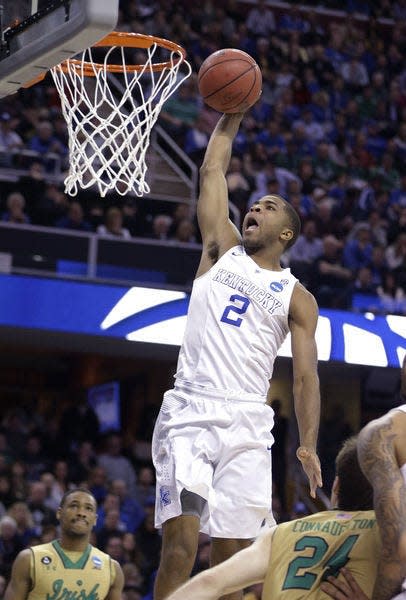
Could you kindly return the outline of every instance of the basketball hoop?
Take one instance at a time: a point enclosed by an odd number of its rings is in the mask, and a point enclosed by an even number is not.
[[[70,162],[69,172],[65,180],[65,192],[75,196],[79,188],[85,189],[96,185],[103,198],[110,189],[123,196],[132,190],[139,196],[149,193],[150,188],[145,178],[147,170],[146,154],[149,147],[151,130],[157,120],[163,104],[191,73],[191,67],[187,61],[184,49],[174,42],[153,36],[134,33],[112,32],[91,48],[85,49],[78,59],[69,59],[50,69],[61,100],[62,111],[68,127]],[[125,53],[126,48],[145,49],[147,56],[144,64],[127,64]],[[93,47],[109,47],[101,64],[93,60]],[[122,75],[121,91],[115,93],[109,77],[110,73]],[[153,62],[158,49],[169,51],[169,59],[165,62]],[[119,55],[121,62],[115,57],[117,64],[108,63],[113,52]],[[186,73],[180,73],[180,67],[183,63],[186,67]]]

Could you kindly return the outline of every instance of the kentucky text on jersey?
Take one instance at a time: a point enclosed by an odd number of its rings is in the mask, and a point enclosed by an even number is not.
[[[271,314],[278,308],[282,306],[282,303],[278,300],[270,293],[261,288],[254,283],[240,275],[224,269],[219,269],[213,278],[213,280],[221,283],[239,291],[250,297],[256,301],[266,309]]]
[[[335,536],[341,535],[343,531],[347,530],[368,529],[372,529],[376,523],[376,519],[355,519],[345,523],[334,520],[330,520],[325,522],[316,522],[301,520],[295,522],[292,530],[296,532],[306,532],[313,531],[325,532]]]

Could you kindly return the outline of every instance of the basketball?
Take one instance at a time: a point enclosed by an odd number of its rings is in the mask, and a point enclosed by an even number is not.
[[[219,112],[228,113],[244,112],[258,100],[262,89],[262,75],[259,67],[253,58],[245,52],[237,49],[229,48],[217,51],[207,57],[200,67],[198,75],[198,83],[199,91],[206,104]]]

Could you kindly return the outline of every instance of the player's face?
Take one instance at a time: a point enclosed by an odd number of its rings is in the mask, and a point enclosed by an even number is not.
[[[244,219],[242,229],[242,235],[244,247],[248,250],[255,251],[271,245],[278,240],[282,232],[289,230],[286,213],[283,200],[277,196],[265,196],[258,201],[254,203]]]
[[[97,516],[97,509],[95,501],[93,497],[85,492],[74,492],[65,499],[64,504],[58,509],[57,516],[60,522],[61,528],[66,534],[77,536],[89,535],[96,522]]]

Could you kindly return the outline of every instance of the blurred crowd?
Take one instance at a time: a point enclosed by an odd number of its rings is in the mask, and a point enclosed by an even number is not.
[[[190,5],[184,2],[121,0],[118,29],[168,38],[184,46],[194,73],[164,105],[158,122],[199,167],[210,135],[220,115],[203,104],[197,88],[197,72],[204,59],[219,48],[236,47],[255,57],[263,74],[263,90],[260,100],[247,114],[236,139],[227,179],[230,199],[241,216],[263,194],[279,193],[295,206],[302,218],[302,234],[296,245],[282,258],[325,307],[406,314],[406,0],[365,2],[361,0],[322,3],[328,8],[346,8],[348,13],[330,13],[294,5],[283,9],[263,0],[247,3],[231,0]],[[6,151],[24,148],[35,151],[45,159],[34,161],[16,184],[3,186],[1,218],[6,221],[56,226],[120,237],[145,236],[169,241],[200,242],[193,211],[187,204],[162,203],[162,211],[154,214],[132,197],[109,196],[102,202],[96,193],[79,194],[77,198],[68,199],[59,185],[49,178],[46,155],[57,154],[64,165],[68,159],[67,133],[54,87],[49,80],[0,102],[0,153],[3,164],[9,157]],[[135,50],[133,60],[140,58]]]

